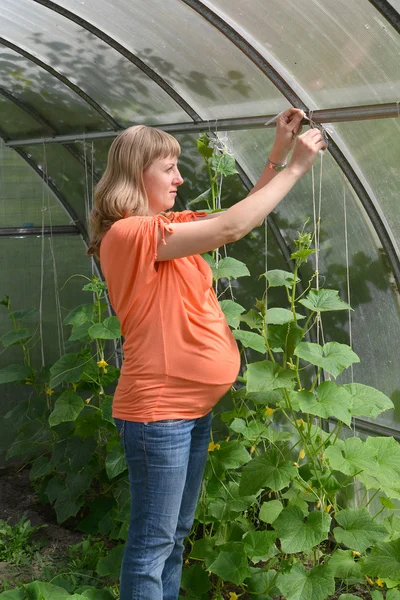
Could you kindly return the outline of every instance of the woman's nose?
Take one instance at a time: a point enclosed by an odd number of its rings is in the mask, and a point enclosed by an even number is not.
[[[184,183],[184,180],[181,175],[179,171],[177,171],[174,181],[175,184],[179,186],[180,185]]]

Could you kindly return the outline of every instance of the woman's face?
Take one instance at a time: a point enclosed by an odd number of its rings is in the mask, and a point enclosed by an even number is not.
[[[148,198],[150,215],[155,215],[161,212],[169,210],[174,206],[178,186],[184,181],[178,169],[177,162],[177,157],[169,157],[164,159],[159,159],[153,162],[146,170],[143,175],[144,183]]]

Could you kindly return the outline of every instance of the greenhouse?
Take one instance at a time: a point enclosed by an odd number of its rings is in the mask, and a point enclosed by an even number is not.
[[[148,567],[148,587],[133,590],[134,536],[143,517],[133,520],[135,488],[127,431],[133,425],[198,423],[212,413],[172,404],[169,413],[157,399],[157,412],[134,412],[136,383],[125,383],[145,364],[150,378],[160,362],[159,327],[152,326],[153,292],[167,304],[160,317],[166,365],[177,363],[176,377],[165,367],[163,387],[185,385],[186,394],[214,393],[211,432],[190,529],[182,536],[177,580],[179,599],[250,600],[400,600],[400,0],[111,0],[0,0],[0,579],[0,600],[178,600],[165,569],[178,544],[175,535],[156,586],[156,567]],[[106,223],[100,192],[103,174],[111,169],[113,149],[125,129],[141,125],[161,130],[177,139],[182,153],[158,153],[140,173],[148,212],[119,213],[102,231],[101,262],[93,251],[93,216]],[[191,301],[194,282],[171,274],[190,262],[210,281],[206,295],[221,318],[205,337],[224,327],[241,364],[236,380],[223,390],[226,342],[190,341],[176,310]],[[150,211],[149,171],[171,159],[174,212]],[[149,292],[150,279],[131,275],[144,252],[154,252],[151,281],[168,281]],[[192,242],[207,228],[207,239],[231,219],[238,232],[213,245]],[[139,229],[122,234],[134,219],[155,228],[155,248],[141,239]],[[183,253],[173,249],[180,231],[192,236]],[[289,135],[285,157],[276,161],[274,153],[284,135]],[[295,167],[313,153],[308,165],[298,177]],[[132,404],[121,413],[122,399],[122,387]],[[200,318],[212,319],[199,301]],[[144,490],[139,505],[152,505]],[[125,238],[136,244],[125,251]],[[172,138],[159,134],[169,148]],[[196,356],[195,369],[186,356]]]

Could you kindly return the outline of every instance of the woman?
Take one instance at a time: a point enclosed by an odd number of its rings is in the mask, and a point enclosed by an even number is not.
[[[183,183],[177,164],[180,148],[177,140],[162,131],[143,126],[132,127],[119,134],[110,148],[107,169],[96,189],[95,204],[91,217],[92,241],[89,253],[99,255],[102,269],[107,282],[111,303],[120,321],[124,339],[124,361],[113,403],[113,414],[125,448],[131,488],[131,520],[121,573],[121,600],[176,600],[179,594],[184,538],[190,533],[208,450],[212,408],[236,380],[239,367],[239,352],[213,290],[211,270],[200,254],[241,238],[262,222],[305,172],[309,170],[319,151],[326,145],[318,129],[311,129],[299,137],[303,112],[297,109],[288,109],[278,117],[275,142],[266,167],[259,181],[248,196],[224,212],[210,215],[188,211],[171,213],[178,187]],[[294,145],[293,156],[284,170],[286,159]]]

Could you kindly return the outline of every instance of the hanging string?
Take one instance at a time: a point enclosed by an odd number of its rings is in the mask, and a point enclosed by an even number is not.
[[[44,160],[43,171],[42,169],[44,183],[42,187],[42,196],[41,219],[41,263],[40,286],[39,311],[39,333],[40,337],[41,359],[42,368],[46,367],[45,366],[44,346],[43,331],[43,299],[44,277],[44,238],[45,216],[46,207],[45,204],[45,185],[44,185],[47,181],[47,176],[46,171],[45,162]],[[43,144],[43,155],[45,151],[44,148],[44,141]]]
[[[268,322],[267,318],[268,302],[268,281],[267,277],[268,271],[268,217],[266,216],[264,220],[264,246],[265,268],[265,309],[264,307],[265,313],[264,317],[265,329],[265,334],[268,339]],[[268,360],[268,350],[266,350],[266,357]]]

